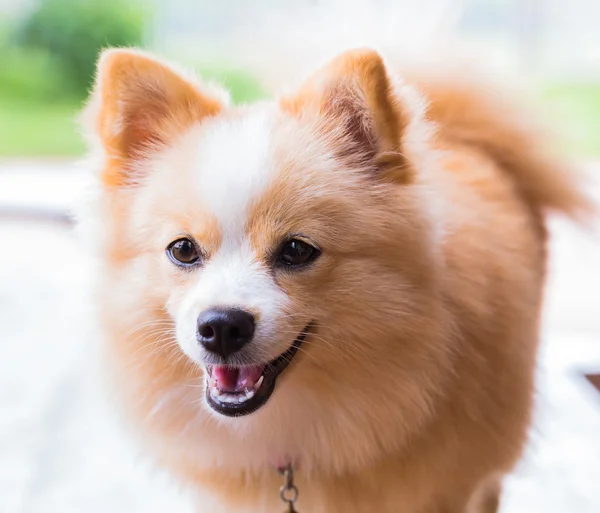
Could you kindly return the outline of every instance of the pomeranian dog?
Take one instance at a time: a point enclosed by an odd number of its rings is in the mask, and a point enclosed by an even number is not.
[[[343,53],[315,73],[295,92],[270,102],[232,107],[224,90],[204,83],[147,53],[117,48],[103,53],[85,119],[100,181],[94,211],[101,268],[97,294],[99,320],[124,406],[158,460],[198,493],[198,512],[267,512],[282,511],[279,468],[292,467],[299,494],[296,508],[311,513],[492,513],[498,509],[502,477],[511,471],[523,452],[530,421],[547,248],[546,212],[553,210],[577,218],[591,208],[577,182],[503,98],[453,75],[403,74],[401,79],[376,51],[360,49]]]

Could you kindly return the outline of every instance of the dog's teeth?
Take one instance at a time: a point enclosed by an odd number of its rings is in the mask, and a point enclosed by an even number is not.
[[[253,397],[255,393],[254,390],[249,390],[241,394],[235,394],[225,393],[220,392],[215,388],[211,388],[210,393],[211,397],[216,400],[222,403],[231,404],[240,404],[248,400]]]
[[[264,380],[264,376],[261,376],[252,387],[238,393],[232,393],[224,392],[220,390],[217,382],[209,378],[207,384],[211,398],[224,404],[240,404],[253,398],[258,390],[261,386]]]

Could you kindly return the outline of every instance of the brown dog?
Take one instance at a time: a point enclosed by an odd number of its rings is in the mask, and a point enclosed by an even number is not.
[[[278,465],[294,464],[300,495],[298,509],[311,513],[354,512],[435,513],[492,512],[497,509],[501,477],[512,469],[523,451],[530,419],[540,312],[546,264],[546,209],[577,217],[590,209],[573,180],[501,100],[450,77],[393,79],[379,54],[366,50],[346,52],[310,78],[298,92],[274,102],[241,107],[230,106],[225,92],[202,84],[150,56],[133,50],[109,50],[103,54],[87,116],[101,178],[95,212],[102,269],[98,297],[101,322],[126,407],[160,461],[198,491],[200,512],[270,512],[280,511]]]

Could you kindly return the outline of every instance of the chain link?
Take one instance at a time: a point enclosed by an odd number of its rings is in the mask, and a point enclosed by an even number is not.
[[[294,505],[298,498],[298,489],[294,483],[294,479],[293,468],[291,464],[289,464],[285,467],[279,469],[279,473],[284,476],[284,483],[280,489],[280,497],[283,502],[287,504],[287,508],[285,513],[298,513],[294,506]]]

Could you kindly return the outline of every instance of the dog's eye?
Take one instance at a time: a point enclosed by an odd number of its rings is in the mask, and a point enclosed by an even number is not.
[[[167,253],[169,257],[176,265],[185,267],[194,265],[200,260],[200,256],[194,242],[187,238],[181,238],[171,243],[167,248]]]
[[[276,261],[281,265],[287,267],[292,267],[305,265],[313,261],[320,255],[320,251],[318,249],[304,241],[297,239],[292,239],[285,242],[281,247]]]

